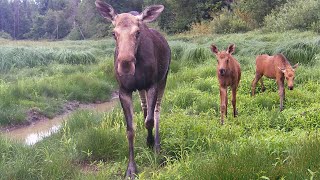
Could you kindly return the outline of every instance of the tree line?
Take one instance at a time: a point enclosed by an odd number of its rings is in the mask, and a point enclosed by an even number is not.
[[[72,39],[82,39],[102,37],[109,35],[110,24],[106,23],[105,21],[96,10],[94,0],[0,0],[0,34],[9,36],[14,39],[61,39],[65,38]],[[189,29],[189,25],[194,22],[200,22],[212,18],[211,13],[216,9],[225,6],[230,6],[230,0],[106,0],[106,2],[112,5],[119,13],[126,12],[133,10],[141,12],[144,7],[151,4],[162,4],[167,7],[158,23],[159,27],[169,33],[181,32]]]
[[[111,4],[118,13],[133,11],[141,12],[146,6],[153,4],[162,4],[166,7],[159,19],[151,26],[156,26],[166,33],[171,34],[192,30],[203,29],[210,33],[224,33],[243,32],[259,28],[264,28],[270,31],[277,31],[293,29],[312,30],[319,32],[320,4],[318,0],[267,0],[263,1],[249,0],[104,0],[108,3]],[[0,0],[0,38],[23,39],[66,39],[75,40],[106,37],[110,35],[111,25],[104,20],[95,8],[95,0]]]

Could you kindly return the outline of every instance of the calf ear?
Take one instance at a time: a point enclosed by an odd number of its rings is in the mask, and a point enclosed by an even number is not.
[[[283,73],[285,73],[286,70],[283,68],[278,67],[279,70]]]
[[[144,22],[147,22],[145,23],[151,22],[157,19],[158,17],[164,9],[164,6],[162,5],[151,5],[153,6],[149,6],[137,17]]]
[[[227,49],[227,53],[232,54],[235,50],[235,44],[230,44]]]
[[[216,45],[212,44],[210,48],[213,53],[216,54],[219,52],[219,51]]]
[[[114,20],[116,15],[117,15],[115,11],[112,6],[108,4],[101,0],[96,0],[95,3],[96,6],[98,10],[104,18],[108,19],[110,21],[114,24]]]
[[[299,63],[296,64],[291,68],[296,69],[299,65]]]

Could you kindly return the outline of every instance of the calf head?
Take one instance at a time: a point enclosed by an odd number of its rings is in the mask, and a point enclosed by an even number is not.
[[[298,63],[296,64],[295,65],[291,67],[283,68],[278,67],[284,75],[286,80],[287,80],[288,88],[289,90],[293,90],[294,86],[295,73],[295,69],[298,67]]]
[[[226,50],[227,51],[220,51],[219,53],[218,47],[217,49],[216,45],[211,45],[211,50],[215,55],[217,59],[218,65],[217,69],[219,74],[219,75],[224,76],[226,75],[229,68],[229,65],[232,58],[232,54],[235,50],[235,44],[230,44]]]
[[[147,7],[142,13],[138,13],[134,11],[127,13],[117,14],[111,5],[106,3],[101,0],[96,0],[95,4],[97,8],[103,17],[112,22],[114,28],[112,34],[116,42],[116,52],[115,56],[116,60],[117,73],[121,76],[126,75],[134,75],[135,73],[136,56],[139,44],[140,44],[140,37],[143,32],[142,23],[154,21],[160,14],[163,10],[165,6],[159,5],[155,5]]]

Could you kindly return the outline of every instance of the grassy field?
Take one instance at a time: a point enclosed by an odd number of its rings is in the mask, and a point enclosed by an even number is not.
[[[318,132],[320,125],[320,35],[310,32],[263,33],[256,31],[243,34],[216,35],[208,36],[177,35],[168,38],[172,51],[172,62],[161,113],[160,132],[162,151],[161,155],[157,155],[145,145],[146,132],[137,94],[135,94],[135,117],[136,131],[135,150],[140,179],[320,179],[320,138]],[[89,102],[107,99],[111,91],[116,88],[112,72],[112,50],[114,45],[112,40],[65,42],[10,42],[0,47],[0,60],[2,64],[0,87],[0,107],[6,111],[0,111],[0,123],[9,124],[23,121],[25,112],[28,108],[36,106],[45,114],[55,114],[65,101],[74,100]],[[28,146],[13,142],[3,137],[0,140],[1,155],[0,160],[0,179],[122,179],[127,165],[127,145],[125,124],[121,108],[119,106],[112,111],[100,114],[85,110],[76,111],[69,119],[58,133],[32,146]],[[219,88],[215,71],[216,61],[209,48],[213,42],[221,49],[225,49],[229,43],[236,43],[235,56],[241,64],[242,74],[237,100],[239,115],[236,119],[232,117],[231,102],[224,127],[219,124]],[[295,87],[293,91],[286,90],[285,110],[279,113],[279,98],[275,81],[265,79],[266,92],[261,92],[258,85],[256,97],[250,97],[251,83],[254,77],[255,56],[262,53],[274,54],[279,52],[284,53],[293,65],[299,61],[300,65],[296,72]],[[29,62],[12,59],[12,64],[6,65],[7,61],[1,59],[10,53],[14,53],[18,50],[27,53],[21,57],[30,57]],[[64,52],[69,58],[80,54],[85,57],[77,60],[60,57]],[[41,53],[45,60],[36,60]],[[33,53],[27,54],[30,49]]]
[[[0,125],[14,124],[25,124],[27,119],[26,114],[31,107],[47,117],[52,117],[62,112],[63,104],[69,101],[89,102],[104,101],[110,97],[111,91],[115,86],[115,81],[112,74],[112,67],[113,61],[111,56],[113,49],[113,41],[109,40],[96,42],[97,41],[74,42],[70,41],[58,42],[41,42],[19,41],[12,41],[0,40],[0,109]],[[110,46],[110,49],[106,48]]]

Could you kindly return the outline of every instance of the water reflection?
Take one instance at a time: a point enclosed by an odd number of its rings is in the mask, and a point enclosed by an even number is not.
[[[61,125],[57,125],[52,127],[47,131],[45,131],[38,133],[32,133],[28,135],[25,139],[25,144],[30,145],[32,145],[42,140],[43,138],[51,136],[52,134],[58,132],[59,128],[60,130]]]

